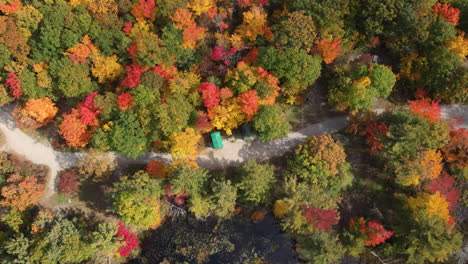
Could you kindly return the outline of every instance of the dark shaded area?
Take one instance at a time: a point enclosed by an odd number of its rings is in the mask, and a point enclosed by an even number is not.
[[[111,202],[109,193],[111,188],[110,185],[105,185],[101,182],[94,182],[89,178],[81,183],[79,195],[79,199],[84,202],[90,208],[94,210],[98,210],[104,212],[109,208],[111,208],[112,202]]]
[[[267,215],[264,220],[256,224],[250,220],[237,217],[230,220],[219,222],[215,219],[197,220],[193,216],[181,217],[167,223],[155,230],[147,231],[141,241],[141,254],[128,263],[132,264],[142,264],[159,263],[166,260],[170,263],[240,263],[251,263],[261,260],[271,264],[276,263],[280,264],[299,263],[294,254],[292,241],[281,231],[281,227],[274,217]]]
[[[374,219],[381,219],[382,215],[379,209],[379,202],[383,199],[389,198],[384,196],[384,188],[392,188],[392,182],[381,174],[383,169],[380,165],[378,159],[368,154],[368,147],[363,138],[345,134],[338,134],[334,136],[344,145],[347,155],[347,161],[351,163],[354,176],[353,184],[347,190],[343,196],[343,200],[339,203],[340,221],[338,227],[339,230],[346,228],[349,222],[352,217],[360,217],[362,216]]]
[[[145,165],[141,164],[132,164],[125,166],[120,166],[108,177],[101,181],[93,181],[93,177],[89,177],[81,182],[79,195],[79,199],[84,202],[85,202],[88,207],[94,210],[105,212],[106,215],[112,215],[109,211],[110,208],[112,208],[112,203],[111,192],[114,184],[120,180],[120,178],[126,175],[132,175],[141,170],[145,170]]]

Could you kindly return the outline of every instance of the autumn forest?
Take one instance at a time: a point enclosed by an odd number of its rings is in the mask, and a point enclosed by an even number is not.
[[[468,0],[0,0],[0,264],[121,264],[231,263],[262,264],[314,263],[321,264],[468,263],[468,78],[466,57],[468,53]]]

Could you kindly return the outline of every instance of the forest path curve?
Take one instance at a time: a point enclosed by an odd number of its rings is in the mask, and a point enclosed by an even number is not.
[[[333,117],[317,123],[309,124],[305,127],[295,132],[291,132],[287,136],[268,142],[264,143],[257,140],[249,141],[245,141],[241,139],[227,138],[224,141],[224,147],[220,149],[205,148],[204,152],[197,160],[198,164],[202,167],[209,169],[221,169],[230,166],[238,165],[250,159],[255,158],[259,160],[265,160],[282,155],[311,136],[333,133],[345,128],[348,123],[347,116],[340,116],[338,117]],[[38,142],[33,138],[22,131],[16,126],[11,115],[11,109],[0,108],[0,129],[4,135],[5,139],[3,150],[11,151],[21,155],[34,163],[46,165],[50,167],[50,176],[46,187],[46,191],[43,199],[47,200],[55,193],[56,177],[60,171],[68,168],[77,166],[78,161],[86,152],[61,152],[53,150],[51,147]],[[136,159],[132,159],[119,155],[115,153],[111,153],[120,166],[125,166],[133,164],[144,164],[152,160],[158,160],[166,162],[171,162],[171,155],[168,153],[161,153],[149,152]],[[445,119],[452,119],[460,117],[465,121],[462,126],[468,129],[468,107],[461,105],[450,105],[448,106],[442,106],[442,117]]]

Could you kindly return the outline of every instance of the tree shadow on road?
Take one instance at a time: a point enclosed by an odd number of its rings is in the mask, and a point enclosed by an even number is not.
[[[306,141],[311,136],[334,133],[344,128],[348,123],[345,116],[340,116],[322,122],[310,125],[296,132],[292,132],[286,137],[280,138],[266,143],[257,140],[250,142],[242,147],[239,153],[240,158],[245,161],[255,158],[259,161],[263,161],[275,157],[281,156],[292,150],[296,146]]]
[[[14,104],[9,104],[0,108],[0,123],[4,124],[6,125],[8,129],[12,130],[18,127],[16,125],[14,122],[14,118],[11,114],[12,110],[13,112]]]
[[[215,156],[216,152],[209,152],[209,153],[205,155],[199,156],[197,160],[196,160],[198,165],[203,168],[212,169],[220,169],[238,166],[244,162],[243,160],[237,160],[231,159],[219,158]]]
[[[55,155],[57,163],[60,165],[61,169],[65,169],[78,166],[77,165],[79,160],[84,156],[82,153],[66,152],[54,152],[57,154]]]

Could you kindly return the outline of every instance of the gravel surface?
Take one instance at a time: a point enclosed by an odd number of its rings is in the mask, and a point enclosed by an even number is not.
[[[238,165],[253,158],[260,160],[266,160],[273,157],[277,157],[282,155],[311,136],[333,133],[345,128],[348,123],[345,115],[328,119],[319,123],[309,124],[300,130],[289,134],[285,137],[264,143],[256,140],[250,141],[245,141],[240,139],[228,138],[224,138],[224,147],[220,149],[215,149],[207,147],[199,157],[197,161],[200,166],[209,169],[218,169]],[[5,144],[2,148],[7,151],[11,151],[24,156],[27,159],[37,164],[42,164],[47,165],[50,169],[50,176],[48,181],[43,199],[47,200],[55,193],[56,177],[61,170],[76,166],[79,160],[86,152],[61,152],[55,151],[50,147],[38,142],[34,139],[20,130],[14,123],[11,114],[10,116],[11,109],[5,108],[0,108],[0,128],[5,137]],[[153,160],[158,160],[170,163],[172,159],[170,153],[159,153],[149,152],[136,159],[132,159],[113,153],[112,154],[119,165],[124,166],[135,164],[143,164]],[[460,105],[451,105],[449,106],[442,106],[442,117],[446,119],[454,119],[461,118],[468,121],[468,107]],[[462,127],[468,128],[468,122],[463,122]]]

